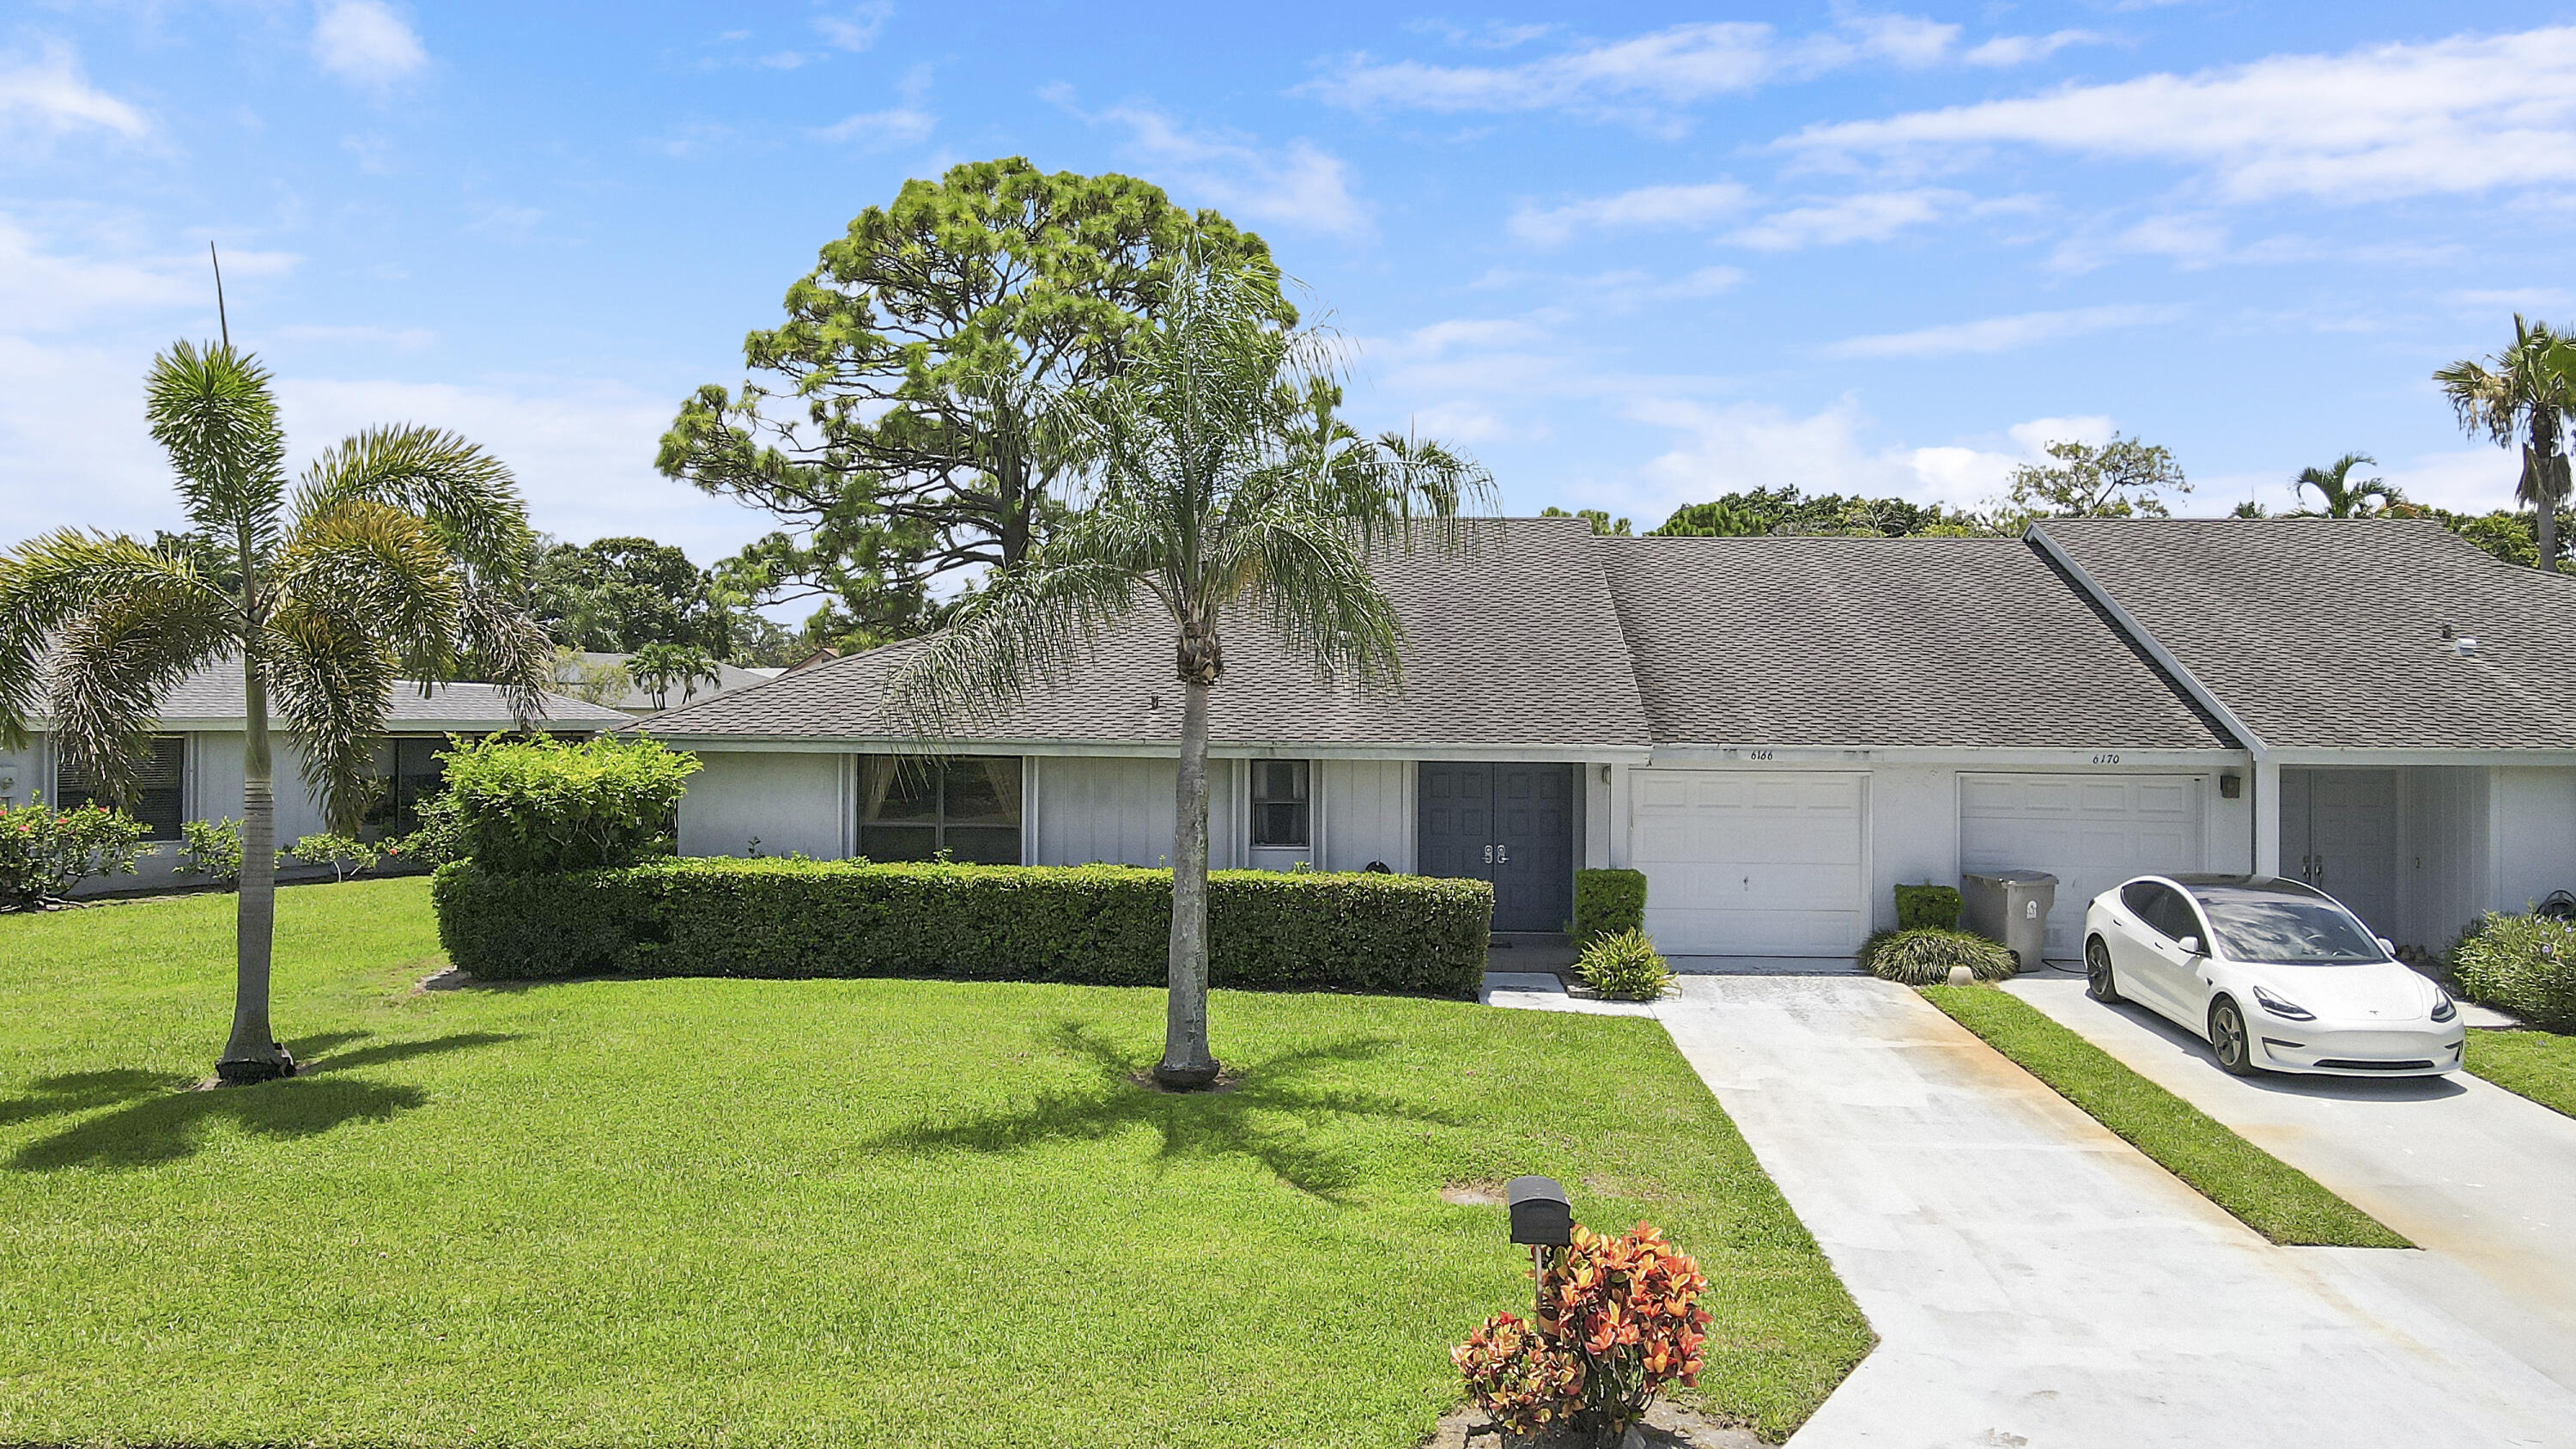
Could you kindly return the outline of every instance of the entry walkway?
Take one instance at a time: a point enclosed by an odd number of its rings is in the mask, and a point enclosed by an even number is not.
[[[2404,1234],[2426,1251],[2371,1261],[2395,1283],[2446,1308],[2570,1390],[2576,1390],[2576,1121],[2464,1073],[2436,1079],[2372,1080],[2271,1075],[2239,1079],[2219,1071],[2201,1040],[2139,1006],[2106,1007],[2086,997],[2079,983],[2041,980],[2010,982],[2009,989],[2127,1064]]]
[[[2361,1250],[2281,1249],[2267,1244],[1902,988],[1860,976],[1689,976],[1680,995],[1653,1008],[1822,1246],[1879,1334],[1882,1343],[1792,1441],[1792,1449],[2017,1445],[2059,1449],[2236,1444],[2271,1446],[2576,1445],[2576,1396],[2391,1278]]]

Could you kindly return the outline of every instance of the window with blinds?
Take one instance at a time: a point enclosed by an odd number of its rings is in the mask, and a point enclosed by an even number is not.
[[[121,803],[130,815],[150,827],[152,841],[173,841],[179,837],[184,805],[185,738],[180,735],[155,736],[134,769],[134,797]],[[95,779],[66,762],[57,770],[55,806],[68,810],[92,802],[112,808],[120,803],[106,796]]]

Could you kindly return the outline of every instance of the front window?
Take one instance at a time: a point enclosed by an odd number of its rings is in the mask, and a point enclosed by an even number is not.
[[[1256,847],[1305,848],[1310,842],[1309,763],[1305,761],[1257,760],[1251,762],[1251,844]]]
[[[419,807],[437,796],[444,787],[444,762],[438,756],[448,747],[444,737],[394,737],[379,742],[374,767],[376,790],[364,820],[378,838],[406,835],[419,829]]]
[[[859,854],[874,861],[916,861],[940,858],[979,864],[1018,864],[1021,858],[1021,760],[1016,757],[960,757],[938,760],[882,755],[862,756],[859,815]]]
[[[152,842],[178,840],[183,813],[184,736],[165,735],[153,737],[133,768],[134,797],[122,803],[132,817],[150,827]],[[105,795],[99,781],[66,763],[57,772],[55,808],[70,810],[93,802],[107,808],[121,803]]]
[[[2368,931],[2351,914],[2326,901],[2264,894],[2203,895],[2201,904],[2214,932],[2230,957],[2247,961],[2306,965],[2373,964],[2388,960]]]

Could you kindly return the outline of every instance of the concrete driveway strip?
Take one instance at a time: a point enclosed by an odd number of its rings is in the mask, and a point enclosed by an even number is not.
[[[2124,1446],[2576,1445],[2576,1396],[2446,1313],[2341,1265],[2361,1251],[2273,1248],[1903,988],[1863,977],[1694,977],[1655,1011],[1815,1236],[1881,1337],[1881,1344],[1792,1441],[1792,1449],[1856,1446],[2035,1446],[2039,1449],[2120,1449]]]
[[[2353,1267],[2465,1321],[2571,1391],[2576,1391],[2576,1121],[2464,1073],[2438,1079],[2376,1080],[2270,1075],[2241,1079],[2220,1072],[2201,1040],[2135,1004],[2109,1008],[2086,997],[2078,981],[2042,979],[2011,982],[2008,989],[2122,1061],[2409,1237],[2424,1253],[2361,1256]]]

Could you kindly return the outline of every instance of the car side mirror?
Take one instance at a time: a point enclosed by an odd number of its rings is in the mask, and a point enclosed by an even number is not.
[[[2391,939],[2383,936],[2374,937],[2375,942],[2383,952],[2393,957],[2396,949],[2395,945]]]
[[[2195,935],[2186,935],[2178,939],[2177,944],[2184,953],[2195,956],[2203,954],[2201,939]]]

